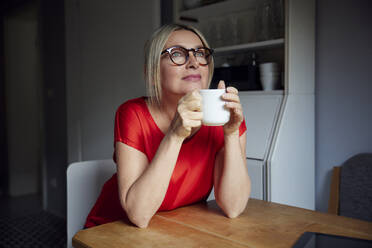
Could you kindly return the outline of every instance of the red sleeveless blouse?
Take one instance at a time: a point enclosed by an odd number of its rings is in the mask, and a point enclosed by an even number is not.
[[[213,172],[216,156],[218,152],[224,145],[224,136],[222,127],[201,126],[198,132],[183,142],[167,191],[164,199],[158,211],[171,210],[183,206],[207,199],[213,186]],[[151,115],[145,101],[144,97],[128,100],[120,106],[116,112],[114,134],[114,143],[121,142],[136,149],[145,154],[149,162],[151,162],[156,152],[161,141],[165,135],[158,127]],[[89,214],[85,224],[86,228],[126,218],[125,212],[121,206],[119,198],[117,177],[115,173],[104,185],[100,194],[95,204]],[[244,120],[239,129],[240,136],[247,130]],[[114,152],[114,160],[116,160]]]

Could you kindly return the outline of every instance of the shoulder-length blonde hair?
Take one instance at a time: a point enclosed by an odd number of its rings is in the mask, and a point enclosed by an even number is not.
[[[194,33],[199,37],[202,42],[204,46],[210,48],[206,40],[199,30],[198,31],[195,27],[177,24],[168,24],[161,27],[154,32],[150,39],[146,42],[145,47],[144,75],[147,89],[147,93],[150,98],[151,105],[152,104],[160,105],[162,98],[162,92],[160,66],[160,62],[161,54],[168,39],[172,32],[179,30],[188,30]],[[208,88],[211,81],[213,75],[214,67],[213,56],[209,65],[208,64],[209,69]]]

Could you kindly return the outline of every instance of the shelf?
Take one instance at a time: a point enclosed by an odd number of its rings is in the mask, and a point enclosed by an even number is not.
[[[260,90],[258,91],[239,91],[239,95],[243,96],[246,95],[284,95],[284,90],[272,90],[268,91]]]
[[[284,40],[282,37],[281,39],[277,39],[264,41],[251,43],[241,44],[230,46],[221,47],[214,49],[214,53],[216,56],[223,55],[228,53],[229,54],[240,52],[248,50],[261,49],[275,47],[284,46]]]
[[[224,1],[188,10],[182,11],[179,14],[180,19],[185,18],[193,20],[194,19],[197,23],[197,20],[207,18],[219,16],[250,10],[255,10],[257,1],[255,0],[227,0]]]

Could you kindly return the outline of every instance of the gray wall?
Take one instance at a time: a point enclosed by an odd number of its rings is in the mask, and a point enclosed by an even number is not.
[[[66,176],[65,171],[68,165],[73,162],[112,158],[113,150],[113,135],[114,119],[116,108],[126,100],[139,96],[145,95],[145,88],[143,80],[143,48],[146,40],[153,31],[160,23],[160,1],[151,1],[141,0],[135,1],[111,0],[107,1],[75,0],[65,0],[66,50],[66,89],[67,123],[67,161],[63,167],[64,173],[59,175],[56,180],[65,182]],[[56,196],[64,201],[48,201],[54,209],[66,206],[66,194],[60,194]],[[55,187],[49,183],[48,188],[58,189],[59,184]],[[64,211],[59,211],[64,215]]]
[[[358,153],[365,152],[372,152],[372,33],[371,29],[372,19],[372,0],[343,0],[339,1],[327,0],[317,0],[316,57],[316,209],[327,212],[331,172],[333,166],[341,165],[348,158]]]
[[[160,1],[150,1],[142,0],[132,1],[112,0],[108,1],[72,0],[65,0],[66,12],[67,72],[68,154],[68,162],[102,159],[111,158],[113,153],[113,132],[115,112],[118,106],[126,100],[140,96],[145,95],[145,87],[143,79],[143,50],[145,42],[153,31],[160,25]]]

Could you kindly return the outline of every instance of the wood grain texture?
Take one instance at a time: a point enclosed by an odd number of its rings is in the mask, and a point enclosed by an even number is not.
[[[140,229],[132,225],[127,221],[118,221],[78,232],[73,239],[73,245],[78,248],[97,247],[259,247],[291,247],[304,231],[308,231],[332,234],[372,240],[372,223],[340,216],[333,215],[254,199],[250,199],[244,213],[237,218],[231,220],[225,216],[214,201],[192,205],[171,211],[157,213],[151,221],[147,229]]]
[[[240,245],[239,243],[227,240],[206,232],[202,232],[184,225],[169,221],[163,217],[154,216],[149,227],[145,229],[141,229],[125,222],[119,221],[80,231],[74,236],[72,244],[75,247],[91,248],[96,247],[108,248],[123,247],[129,248],[134,247],[148,248],[147,247],[161,248],[170,247],[190,247],[194,248],[205,247],[212,247],[221,248],[230,247],[237,248],[250,247],[245,245]]]
[[[372,239],[372,223],[354,219],[322,213],[305,209],[294,207],[252,199],[250,199],[246,209],[242,215],[235,219],[229,219],[223,216],[217,205],[214,201],[210,202],[205,205],[194,205],[189,207],[168,212],[159,213],[160,216],[166,217],[171,221],[175,221],[192,226],[199,230],[214,233],[226,238],[245,244],[249,244],[255,247],[291,247],[303,232],[308,231],[317,231],[319,232],[368,239]]]

